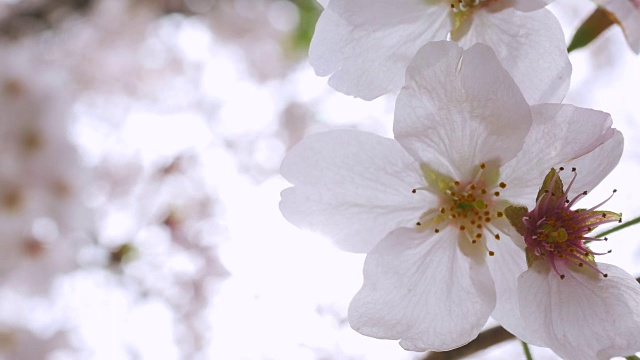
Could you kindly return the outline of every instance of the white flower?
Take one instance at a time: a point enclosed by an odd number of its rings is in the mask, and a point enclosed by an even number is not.
[[[557,19],[548,10],[540,8],[552,1],[528,0],[466,0],[460,1],[428,0],[331,0],[319,18],[309,52],[309,61],[319,76],[331,76],[328,83],[340,92],[369,100],[391,91],[398,90],[403,85],[406,68],[417,51],[427,42],[447,39],[448,35],[466,49],[475,43],[483,43],[492,47],[505,68],[516,82],[529,103],[560,102],[564,97],[569,86],[571,67],[568,57],[563,32]]]
[[[629,45],[636,54],[640,53],[640,0],[596,0],[597,4],[607,10],[614,20],[622,29]]]
[[[524,239],[527,263],[529,267],[519,278],[517,286],[517,307],[511,307],[526,324],[514,335],[526,337],[528,332],[534,334],[539,343],[552,349],[564,359],[609,359],[615,356],[628,355],[640,350],[640,284],[630,275],[616,266],[595,262],[595,255],[604,255],[591,250],[584,241],[603,241],[586,235],[603,223],[619,222],[621,215],[607,211],[596,211],[595,208],[574,210],[570,209],[586,192],[580,193],[571,199],[565,191],[558,173],[553,168],[547,176],[538,195],[537,203],[534,209],[510,207],[506,208],[506,215]],[[567,192],[575,186],[576,168]]]
[[[622,150],[622,136],[612,127],[608,113],[557,104],[528,105],[517,86],[488,46],[477,44],[464,51],[455,42],[431,42],[419,51],[407,71],[407,82],[397,98],[393,140],[354,130],[338,130],[309,136],[294,148],[283,161],[281,173],[294,186],[283,191],[280,208],[284,216],[295,225],[318,231],[332,238],[338,246],[348,251],[367,252],[363,286],[352,302],[348,313],[352,328],[368,336],[401,340],[400,345],[409,350],[448,350],[474,339],[498,304],[513,293],[518,274],[525,270],[522,251],[504,236],[514,232],[504,217],[503,210],[509,203],[533,206],[539,183],[550,167],[560,164],[579,164],[589,175],[581,179],[580,188],[591,189],[616,165]],[[512,312],[502,311],[493,315],[508,329],[519,326],[522,322],[503,317]]]

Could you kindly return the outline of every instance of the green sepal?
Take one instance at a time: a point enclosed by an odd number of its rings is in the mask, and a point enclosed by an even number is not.
[[[577,30],[568,47],[568,52],[581,48],[587,45],[601,34],[605,30],[613,24],[617,22],[613,15],[602,7],[597,7],[595,11],[590,16]]]
[[[536,201],[539,201],[541,197],[545,195],[547,190],[549,190],[552,181],[557,172],[554,168],[551,168],[549,172],[545,177],[536,198]],[[549,195],[554,200],[564,195],[563,183],[560,177],[561,176],[557,176]]]
[[[524,236],[526,231],[526,227],[522,219],[529,212],[527,207],[521,206],[515,206],[511,205],[506,207],[504,211],[505,215],[509,222],[516,230],[520,235]]]
[[[290,1],[296,5],[299,16],[299,20],[295,29],[291,32],[289,40],[289,50],[298,53],[306,53],[308,49],[315,30],[315,26],[322,10],[322,8],[313,0],[292,0]]]
[[[589,218],[589,220],[584,222],[584,225],[589,225],[593,223],[599,222],[602,218],[606,218],[608,220],[613,220],[617,221],[621,219],[622,218],[622,214],[621,213],[617,213],[610,211],[600,210],[596,210],[594,211],[590,211],[595,214],[600,214],[600,216],[598,217],[593,217]],[[585,209],[578,209],[577,208],[576,213],[581,212],[587,210]],[[592,230],[596,228],[594,226],[594,228]]]
[[[592,254],[589,253],[585,255],[580,255],[580,257],[584,259],[586,261],[597,267],[597,264],[595,260],[595,256]],[[590,250],[588,246],[585,247]]]
[[[622,213],[617,213],[610,211],[602,211],[598,210],[593,212],[603,215],[602,217],[607,219],[610,220],[615,220],[617,221],[621,219],[622,217]]]
[[[531,268],[535,262],[536,261],[544,258],[543,256],[539,256],[534,253],[529,247],[525,248],[526,261],[527,261],[528,268]]]

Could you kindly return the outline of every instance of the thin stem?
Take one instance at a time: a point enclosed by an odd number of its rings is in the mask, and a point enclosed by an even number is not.
[[[623,223],[610,229],[596,235],[595,237],[598,238],[605,236],[633,225],[640,223],[640,217],[631,220]]]
[[[529,347],[527,343],[523,341],[521,341],[524,353],[525,353],[526,360],[533,360]]]

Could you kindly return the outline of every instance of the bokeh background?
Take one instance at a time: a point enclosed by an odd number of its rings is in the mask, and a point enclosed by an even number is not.
[[[338,128],[356,128],[391,137],[394,94],[367,103],[335,92],[307,65],[306,52],[321,7],[312,0],[0,0],[0,359],[423,359],[425,354],[402,351],[397,342],[369,339],[351,331],[346,319],[347,305],[361,284],[364,255],[340,252],[326,239],[287,224],[278,211],[279,192],[289,185],[278,174],[279,164],[286,152],[307,134]],[[612,27],[586,48],[572,52],[573,73],[571,90],[565,102],[612,113],[615,126],[625,134],[625,152],[619,166],[583,203],[596,204],[618,189],[605,208],[623,213],[625,220],[640,216],[640,58],[629,49],[620,28]],[[599,259],[622,267],[635,276],[640,276],[640,241],[637,228],[632,227],[612,235],[603,248],[614,252]],[[589,0],[559,0],[550,6],[561,22],[568,40],[595,7]],[[472,355],[476,359],[522,358],[521,344],[513,340]],[[548,349],[532,348],[535,359],[557,359]]]

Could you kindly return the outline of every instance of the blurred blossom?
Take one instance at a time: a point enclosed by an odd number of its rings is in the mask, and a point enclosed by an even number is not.
[[[217,249],[220,227],[215,219],[216,204],[202,180],[201,169],[194,158],[187,156],[178,156],[171,162],[142,173],[133,186],[117,198],[112,197],[99,218],[106,220],[102,228],[106,230],[101,240],[112,249],[108,262],[140,296],[161,299],[176,313],[176,328],[179,347],[185,356],[195,356],[196,352],[206,350],[207,326],[202,317],[215,291],[217,281],[229,275],[218,259]],[[126,231],[116,233],[108,230],[110,226],[117,226],[123,215],[134,221],[128,222]]]
[[[58,350],[66,348],[69,346],[67,338],[61,333],[57,333],[50,336],[41,337],[35,334],[29,330],[0,324],[0,359],[4,360],[25,359],[47,359]]]
[[[216,255],[220,227],[215,219],[218,205],[213,196],[215,190],[205,183],[197,157],[179,154],[184,148],[177,147],[159,157],[135,157],[137,143],[113,151],[128,141],[119,132],[126,127],[123,121],[134,108],[152,108],[156,110],[181,109],[194,104],[208,108],[207,100],[200,97],[196,86],[203,59],[193,55],[185,47],[192,46],[179,37],[186,33],[199,34],[205,45],[211,37],[206,28],[181,16],[163,16],[161,9],[125,1],[95,1],[86,17],[60,22],[52,33],[34,33],[18,41],[4,40],[0,71],[0,104],[3,110],[0,116],[0,156],[2,259],[0,278],[4,291],[0,293],[3,314],[33,295],[62,297],[70,295],[50,292],[52,285],[78,281],[69,273],[89,271],[99,267],[123,281],[121,286],[141,297],[160,299],[175,313],[176,339],[184,356],[189,359],[207,348],[208,321],[202,318],[215,292],[216,284],[228,274]],[[73,330],[74,324],[61,322],[54,326]],[[11,340],[20,345],[22,335],[11,335]],[[46,358],[41,355],[8,358]],[[153,134],[153,125],[145,130]]]
[[[2,199],[3,266],[6,283],[27,290],[45,291],[55,276],[76,268],[74,252],[78,249],[80,239],[91,230],[92,215],[83,200],[83,184],[90,179],[89,170],[82,164],[80,156],[70,140],[67,132],[70,107],[76,90],[69,81],[68,73],[56,71],[40,61],[37,48],[21,44],[5,43],[0,76],[0,107],[4,110],[0,116],[0,176]]]
[[[298,8],[288,1],[242,0],[234,1],[216,1],[208,17],[203,19],[221,39],[231,43],[241,51],[243,56],[240,61],[244,62],[250,74],[260,81],[266,81],[286,76],[302,58],[302,53],[295,53],[291,44],[286,43],[291,40],[291,32],[298,24],[299,19]]]

